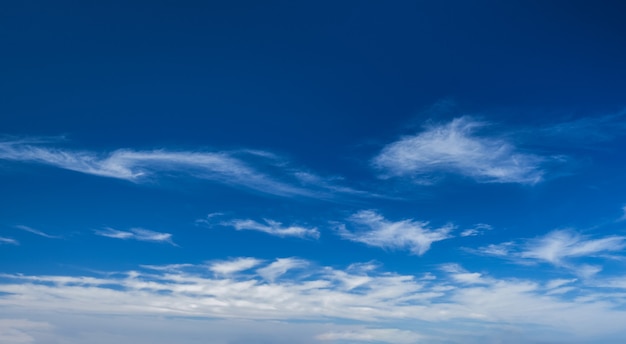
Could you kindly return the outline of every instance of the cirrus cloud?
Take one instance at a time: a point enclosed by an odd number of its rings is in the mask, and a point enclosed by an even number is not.
[[[339,225],[338,234],[343,238],[351,241],[358,242],[371,246],[387,249],[407,249],[413,254],[418,255],[422,255],[428,251],[433,243],[439,241],[451,238],[450,232],[454,229],[454,226],[449,224],[435,229],[428,228],[429,222],[424,222],[411,220],[391,221],[387,220],[383,216],[372,210],[362,210],[352,215],[347,219],[350,225],[359,228],[355,231],[348,230],[345,224]]]
[[[542,165],[548,158],[520,151],[513,143],[502,137],[481,135],[476,132],[488,124],[466,116],[457,118],[446,124],[434,125],[415,135],[405,137],[384,147],[380,153],[371,162],[388,177],[403,176],[426,179],[434,174],[447,173],[454,173],[469,177],[479,182],[492,183],[509,183],[534,184],[541,181],[545,173]]]

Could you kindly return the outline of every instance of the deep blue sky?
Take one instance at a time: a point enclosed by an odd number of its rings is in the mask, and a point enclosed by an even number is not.
[[[0,341],[10,343],[78,343],[98,337],[104,343],[198,343],[283,342],[321,343],[460,343],[494,341],[529,343],[616,342],[624,335],[626,218],[626,38],[625,3],[618,1],[401,1],[229,2],[100,1],[19,1],[0,4],[0,305]],[[274,332],[267,332],[267,321],[283,321]]]

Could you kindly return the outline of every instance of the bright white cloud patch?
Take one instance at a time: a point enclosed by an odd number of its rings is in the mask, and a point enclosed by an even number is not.
[[[214,262],[209,266],[209,270],[222,275],[227,275],[248,270],[262,263],[262,261],[254,258],[237,258],[237,259],[226,261]]]
[[[221,222],[221,225],[231,227],[238,231],[243,230],[250,230],[263,232],[274,236],[283,237],[317,238],[319,238],[319,231],[315,228],[308,228],[294,225],[288,226],[283,226],[280,222],[268,219],[264,219],[264,223],[260,223],[256,221],[248,219],[236,219],[233,220]]]
[[[122,231],[111,228],[106,228],[103,230],[99,230],[95,231],[95,234],[101,236],[110,238],[121,239],[130,239],[139,241],[154,242],[159,242],[168,243],[172,245],[176,246],[172,239],[172,234],[168,233],[157,232],[141,228],[133,228],[128,231]]]
[[[419,179],[438,173],[455,173],[470,177],[480,182],[511,183],[534,184],[542,180],[544,172],[540,166],[546,159],[536,155],[520,152],[514,144],[503,138],[477,135],[477,130],[486,125],[469,117],[462,117],[453,120],[447,124],[428,127],[425,131],[413,136],[405,137],[386,146],[373,161],[374,166],[382,170],[389,176],[410,176]]]
[[[423,222],[411,220],[403,220],[395,222],[386,219],[375,211],[369,210],[364,210],[356,213],[348,218],[348,222],[350,226],[358,227],[356,231],[351,231],[346,228],[346,225],[340,225],[338,234],[345,239],[366,244],[372,246],[388,249],[407,249],[413,254],[418,255],[422,255],[429,250],[432,243],[446,239],[451,237],[449,233],[454,229],[454,226],[448,225],[434,229],[429,228],[428,222]]]

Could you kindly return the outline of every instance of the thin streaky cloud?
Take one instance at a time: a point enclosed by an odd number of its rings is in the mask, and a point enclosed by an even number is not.
[[[277,159],[274,154],[248,150],[207,152],[159,150],[141,151],[129,149],[119,149],[106,154],[82,150],[69,150],[46,146],[42,143],[25,140],[0,141],[0,159],[43,164],[92,175],[126,180],[137,183],[148,181],[168,172],[180,172],[194,178],[212,181],[236,187],[240,187],[278,196],[299,196],[317,198],[336,198],[338,194],[367,196],[371,194],[336,184],[335,180],[325,178],[287,166],[288,162]]]
[[[622,250],[626,245],[626,237],[620,236],[610,236],[598,239],[592,239],[570,230],[556,230],[542,237],[535,239],[529,241],[522,252],[520,252],[520,257],[524,258],[542,260],[557,265],[564,264],[564,260],[569,258],[593,256],[606,252],[613,252]]]
[[[100,236],[117,239],[128,240],[128,239],[147,242],[155,242],[166,243],[170,244],[174,246],[178,246],[172,239],[172,234],[153,231],[141,228],[133,228],[128,231],[122,231],[111,228],[106,228],[102,230],[98,230],[94,231],[95,234]]]
[[[204,225],[210,227],[214,226],[215,224],[219,225],[219,222],[214,221],[213,218],[218,217],[224,216],[226,214],[219,212],[215,212],[213,213],[209,213],[206,217],[195,220],[194,223],[197,225]]]
[[[494,228],[490,225],[482,223],[478,224],[477,224],[472,228],[467,229],[463,230],[460,234],[461,237],[476,236],[484,234],[485,231],[491,230]]]
[[[167,265],[139,265],[143,268],[151,270],[162,271],[176,271],[180,270],[184,268],[191,267],[194,265],[192,264],[169,264]]]
[[[264,219],[264,224],[250,219],[233,219],[235,220],[225,221],[219,223],[223,226],[231,227],[238,231],[247,230],[257,231],[280,237],[287,237],[310,238],[316,239],[319,238],[320,234],[317,228],[313,227],[309,228],[296,225],[285,226],[280,222],[268,219]]]
[[[449,224],[435,229],[430,228],[428,222],[424,222],[411,220],[403,220],[394,222],[386,219],[383,216],[372,210],[362,210],[352,215],[347,219],[350,226],[357,227],[356,231],[348,230],[346,224],[340,224],[338,228],[338,234],[343,238],[351,241],[358,242],[371,246],[387,249],[402,250],[409,250],[412,254],[421,256],[428,251],[433,243],[439,241],[451,238],[450,232],[454,229],[454,226]]]
[[[479,254],[491,256],[508,257],[511,253],[515,245],[515,242],[505,242],[498,244],[490,244],[486,246],[478,248],[477,250],[468,249],[468,251]]]
[[[19,245],[19,242],[17,240],[10,238],[4,237],[0,237],[0,244],[4,244]]]
[[[111,228],[106,228],[103,230],[98,230],[94,231],[95,234],[101,236],[110,238],[121,239],[129,239],[134,237],[133,233],[129,232],[116,230]]]
[[[469,177],[479,182],[490,183],[508,183],[535,184],[542,181],[546,172],[541,165],[549,158],[533,154],[521,152],[513,143],[501,137],[481,135],[477,133],[479,129],[486,126],[487,122],[481,122],[466,116],[457,118],[446,124],[431,126],[416,135],[405,137],[384,147],[380,153],[372,160],[373,165],[384,173],[382,177],[412,177],[418,181],[431,179],[433,175],[444,173],[453,173]]]
[[[577,279],[573,278],[575,279],[556,279],[548,281],[545,285],[546,289],[554,289],[559,288],[565,285],[573,283],[577,281]]]
[[[136,151],[124,149],[114,151],[108,154],[98,154],[86,151],[74,151],[13,142],[1,142],[0,147],[0,159],[40,163],[74,171],[98,176],[115,178],[138,182],[144,180],[148,177],[165,171],[185,171],[199,178],[213,180],[224,183],[244,186],[261,191],[275,191],[272,193],[291,194],[302,194],[306,191],[273,180],[226,152],[179,152],[162,150],[146,151]]]
[[[39,230],[23,225],[16,225],[15,227],[22,230],[29,232],[42,237],[53,239],[60,239],[61,237],[59,236],[51,235]]]
[[[600,238],[592,238],[572,230],[566,229],[564,230],[555,230],[537,238],[527,239],[521,243],[509,242],[498,244],[492,244],[473,250],[468,250],[469,252],[506,259],[519,264],[539,263],[547,263],[568,270],[582,278],[588,278],[600,272],[604,268],[600,265],[583,264],[579,263],[579,259],[595,257],[605,259],[614,259],[618,257],[622,257],[621,252],[626,246],[626,236],[608,236]]]

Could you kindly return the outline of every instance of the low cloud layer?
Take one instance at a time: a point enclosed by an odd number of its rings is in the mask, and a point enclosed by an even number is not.
[[[29,314],[40,321],[44,314],[58,314],[49,321],[65,316],[92,316],[103,315],[118,317],[133,316],[134,322],[146,317],[170,317],[174,325],[179,319],[231,319],[233,325],[238,321],[278,321],[288,326],[305,320],[317,326],[319,331],[303,341],[377,341],[388,343],[450,342],[454,343],[479,342],[450,333],[449,328],[472,328],[475,334],[495,333],[497,328],[511,328],[529,338],[527,342],[574,339],[587,340],[610,334],[624,334],[626,296],[609,289],[591,287],[574,280],[558,279],[542,282],[525,279],[496,278],[484,273],[465,270],[460,264],[447,264],[429,274],[429,278],[383,271],[368,264],[355,264],[345,269],[323,266],[297,258],[283,258],[272,261],[245,257],[199,265],[183,264],[162,267],[153,266],[122,273],[117,272],[95,276],[68,276],[2,275],[0,286],[0,313]],[[364,328],[322,328],[329,319],[344,319]],[[16,336],[35,336],[24,323]],[[544,329],[534,334],[537,325]]]

